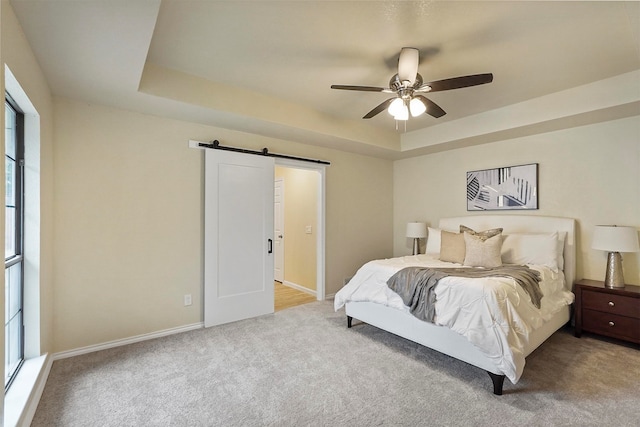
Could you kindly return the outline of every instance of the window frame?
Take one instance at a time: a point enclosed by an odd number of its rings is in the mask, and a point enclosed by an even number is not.
[[[5,258],[5,278],[6,276],[6,270],[20,263],[20,308],[21,316],[19,348],[19,361],[14,370],[7,379],[7,374],[5,371],[5,392],[8,390],[24,362],[25,358],[24,298],[24,187],[24,158],[25,150],[24,127],[24,113],[10,95],[5,92],[5,111],[7,106],[12,109],[15,114],[15,180],[14,184],[15,220],[15,229],[14,242],[15,254],[8,258]],[[8,156],[6,149],[6,140],[4,149],[5,155],[5,163]],[[6,351],[4,363],[6,367],[6,358],[10,356]],[[6,195],[5,193],[5,214],[6,212]],[[7,332],[5,324],[5,335]],[[6,163],[5,165],[5,175],[6,173]]]

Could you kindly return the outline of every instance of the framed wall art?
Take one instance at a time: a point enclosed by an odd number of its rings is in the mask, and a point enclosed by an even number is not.
[[[467,211],[496,210],[533,210],[538,209],[538,163],[523,165],[513,166],[467,172]]]

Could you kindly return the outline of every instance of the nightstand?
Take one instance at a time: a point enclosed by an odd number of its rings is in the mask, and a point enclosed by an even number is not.
[[[640,286],[627,285],[623,288],[606,288],[602,281],[582,279],[574,283],[575,305],[575,336],[580,338],[582,331],[585,331],[635,343],[640,344]]]

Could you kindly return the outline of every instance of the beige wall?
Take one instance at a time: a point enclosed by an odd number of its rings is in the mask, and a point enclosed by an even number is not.
[[[481,214],[466,211],[466,171],[539,162],[539,209],[533,214],[577,218],[577,277],[603,280],[606,263],[606,254],[590,249],[593,226],[599,224],[614,224],[632,226],[640,229],[640,117],[635,117],[510,140],[396,161],[394,165],[394,255],[411,253],[411,242],[403,236],[407,221],[422,220],[436,226],[441,217]],[[623,254],[626,282],[632,284],[640,284],[640,254]]]
[[[255,149],[268,147],[270,152],[323,159],[332,162],[326,173],[326,293],[335,293],[363,262],[373,258],[390,256],[392,252],[392,162],[374,158],[157,117],[59,98],[54,103],[56,116],[55,129],[55,268],[54,329],[55,351],[62,351],[202,321],[203,245],[203,151],[188,148],[188,139],[205,141],[217,139],[224,145]],[[193,306],[183,307],[183,294],[193,294]]]
[[[317,251],[317,220],[318,201],[320,174],[316,171],[277,166],[275,172],[275,176],[284,180],[284,281],[307,288],[316,291]],[[306,232],[306,226],[311,226],[311,233]]]

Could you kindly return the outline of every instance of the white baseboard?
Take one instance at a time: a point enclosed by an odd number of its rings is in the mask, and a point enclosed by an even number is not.
[[[313,290],[295,283],[287,281],[283,281],[282,284],[284,285],[306,293],[311,295],[316,296],[317,294],[316,290]]]
[[[287,281],[283,281],[282,284],[289,287],[296,289],[314,296],[318,295],[316,291],[302,286],[292,282]],[[324,300],[330,300],[334,299],[335,295],[335,293],[331,293],[333,294],[325,294]]]
[[[113,348],[134,343],[162,337],[194,330],[200,329],[204,327],[203,321],[189,325],[167,329],[155,332],[107,342],[75,349],[61,352],[53,354],[53,360],[57,360],[80,355],[102,350]]]

